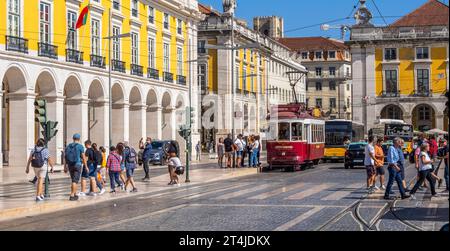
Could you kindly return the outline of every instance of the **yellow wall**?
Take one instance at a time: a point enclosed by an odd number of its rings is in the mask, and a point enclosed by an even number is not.
[[[413,93],[415,89],[415,80],[416,76],[414,64],[415,54],[415,48],[411,47],[412,48],[399,48],[398,55],[400,63],[398,66],[398,73],[399,89],[402,95],[409,95]],[[430,81],[430,89],[436,94],[442,94],[446,89],[447,84],[445,79],[446,69],[447,49],[444,47],[435,47],[431,46],[431,50]],[[383,48],[376,48],[375,53],[375,60],[376,94],[381,95],[383,88]],[[445,77],[443,78],[439,79],[439,74]]]
[[[39,41],[39,0],[23,0],[23,25],[21,28],[23,33],[23,37],[29,40],[29,51],[36,51],[38,48],[37,44]],[[58,56],[65,56],[67,32],[67,14],[66,1],[61,0],[53,1],[52,8],[53,13],[51,30],[52,36],[52,43],[58,47]],[[138,18],[142,24],[139,30],[139,63],[144,69],[144,76],[148,67],[148,33],[147,29],[148,19],[148,7],[139,1],[138,8]],[[155,41],[155,65],[162,75],[163,67],[163,38],[162,34],[163,24],[163,12],[155,8],[155,19],[154,23],[157,29]],[[84,52],[84,57],[85,65],[89,65],[91,44],[90,34],[91,28],[91,13],[89,13],[86,25],[78,30],[78,50]],[[174,75],[176,80],[177,70],[177,42],[176,17],[170,16],[170,22],[171,40],[170,45],[171,49],[170,58],[171,71]],[[130,21],[131,13],[131,1],[121,1],[121,14],[125,17],[122,23],[121,32],[126,33],[131,31]],[[187,77],[189,68],[188,57],[189,49],[186,22],[183,20],[182,34],[184,39],[183,50],[183,75]],[[121,60],[126,62],[126,69],[130,70],[131,58],[131,38],[121,38]],[[112,1],[101,1],[104,10],[101,22],[102,37],[109,36],[109,10],[112,6]],[[7,1],[0,1],[0,37],[7,35]],[[108,40],[101,40],[101,56],[106,57],[106,62],[109,62],[108,53]],[[77,15],[79,15],[82,9],[89,4],[89,0],[83,0],[79,7]],[[6,39],[0,39],[0,44],[4,44]]]

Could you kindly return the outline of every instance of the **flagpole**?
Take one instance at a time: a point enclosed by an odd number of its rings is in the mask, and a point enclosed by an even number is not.
[[[108,74],[109,80],[109,147],[113,146],[112,145],[112,92],[111,69],[112,71],[111,64],[112,63],[111,56],[111,8],[110,6],[109,10],[108,39],[108,65],[109,70]]]

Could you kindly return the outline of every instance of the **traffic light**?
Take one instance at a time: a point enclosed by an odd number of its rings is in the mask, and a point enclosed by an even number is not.
[[[54,121],[49,121],[47,122],[46,131],[47,141],[49,141],[57,135],[58,131],[56,128],[58,124],[58,122]]]
[[[46,101],[42,99],[38,99],[34,102],[35,108],[35,121],[41,124],[42,127],[45,131],[45,126],[47,122],[46,109]]]
[[[195,111],[194,107],[190,107],[190,125],[193,126],[191,125],[195,123]]]
[[[181,125],[178,131],[179,135],[183,138],[187,137],[185,136],[186,134],[186,127],[183,125],[182,127]]]

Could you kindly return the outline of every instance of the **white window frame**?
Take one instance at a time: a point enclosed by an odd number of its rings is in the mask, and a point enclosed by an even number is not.
[[[389,61],[398,61],[399,59],[399,52],[398,48],[390,47],[387,47],[383,48],[383,60],[384,62]],[[396,58],[394,59],[386,59],[386,50],[388,50],[389,49],[395,49],[396,53]]]
[[[416,47],[415,50],[415,60],[430,60],[431,58],[431,48],[427,46],[418,46],[420,47]],[[420,49],[424,49],[425,47],[428,51],[428,57],[426,58],[418,58],[418,50]]]
[[[244,64],[242,72],[242,80],[243,78],[242,85],[242,90],[246,90],[247,86],[247,68]]]
[[[78,16],[77,12],[76,12],[72,10],[68,10],[66,14],[67,14],[66,18],[67,24],[67,48],[70,49],[77,50],[78,48],[78,39],[76,25],[77,20]],[[73,15],[73,18],[75,19],[72,19],[73,23],[69,18],[69,15]],[[72,42],[72,38],[71,34],[73,34],[73,40]]]
[[[112,7],[112,9],[116,11],[120,11],[121,9],[121,0],[111,0],[112,2],[111,1]],[[118,9],[114,8],[114,2],[117,2],[118,4]]]
[[[395,67],[383,67],[383,73],[382,71],[383,77],[383,91],[387,93],[388,92],[387,88],[387,84],[386,71],[396,71],[397,79],[396,77],[397,83],[395,84],[397,84],[396,88],[397,92],[400,92],[399,86],[400,86],[399,74],[399,70],[398,67],[394,66]]]
[[[154,7],[150,6],[149,5],[148,16],[148,23],[150,24],[154,24],[155,22],[155,11]],[[150,21],[150,17],[152,17],[152,21]]]
[[[121,43],[119,38],[114,38],[113,40],[112,38],[113,48],[113,55],[112,59],[115,60],[121,60]],[[121,34],[121,27],[117,26],[113,26],[112,28],[112,32],[113,36],[117,36],[117,35]],[[118,32],[115,32],[116,31]]]
[[[139,14],[139,1],[137,0],[130,0],[130,13],[131,11],[130,16],[133,18],[138,18]],[[133,13],[133,10],[136,10],[136,17]]]
[[[163,44],[163,71],[166,72],[170,72],[170,42],[166,42],[166,40]]]
[[[208,64],[206,63],[201,63],[198,66],[198,68],[199,84],[202,91],[204,90],[205,91],[209,88],[208,83]],[[204,85],[202,85],[202,82],[204,82]],[[201,88],[204,86],[206,88]],[[201,72],[204,71],[204,73]]]
[[[181,19],[177,18],[176,21],[177,19],[176,23],[177,21],[177,35],[182,35],[183,33],[182,29],[183,25],[183,21]]]
[[[309,55],[309,53],[307,52],[301,52],[301,57],[303,60],[307,60]]]
[[[170,15],[167,13],[163,13],[163,29],[168,30],[170,30]],[[166,26],[165,24],[167,23],[167,27],[164,26]]]
[[[316,60],[320,60],[323,59],[323,52],[321,51],[315,51],[314,53],[314,57]],[[320,53],[320,57],[317,57],[317,53]]]
[[[101,39],[101,20],[100,20],[96,18],[91,18],[91,54],[97,56],[102,56],[101,49],[102,44]],[[97,30],[97,36],[93,36],[95,35],[94,30],[94,22],[98,23]],[[97,45],[95,45],[95,41],[97,41]],[[99,48],[94,48],[97,46]]]
[[[333,50],[334,51],[328,51],[328,58],[332,59],[336,59],[336,56],[337,52]],[[334,53],[334,57],[331,57],[331,53]]]
[[[178,75],[182,76],[184,75],[183,72],[183,48],[181,46],[177,46],[177,71]]]
[[[45,1],[41,0],[39,3],[39,10],[38,8],[39,14],[39,42],[50,44],[52,44],[53,38],[52,34],[53,26],[52,28],[53,12],[53,6],[52,2]],[[48,25],[48,29],[47,40],[43,40],[42,33],[43,35],[42,26],[42,21],[40,17],[41,4],[42,5],[46,5],[49,7],[49,11],[48,16],[49,17],[48,21],[44,21],[44,25],[46,24]]]
[[[137,65],[139,65],[139,33],[135,32],[131,32],[131,63]]]
[[[11,36],[22,37],[22,30],[23,24],[22,22],[23,4],[22,0],[8,0],[7,5],[7,34]],[[12,2],[13,1],[17,2],[18,6],[18,12],[14,12],[10,11],[10,7]],[[17,18],[17,20],[13,23],[17,25],[16,30],[15,29],[11,29],[12,25],[11,21],[14,19],[12,17],[10,21],[10,15]]]
[[[148,67],[154,69],[156,69],[155,54],[155,38],[153,37],[149,37],[148,40]]]

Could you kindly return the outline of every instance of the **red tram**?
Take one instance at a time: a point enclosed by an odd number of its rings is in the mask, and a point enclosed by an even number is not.
[[[325,121],[320,119],[315,118],[305,110],[304,104],[290,104],[288,105],[280,105],[272,107],[270,119],[269,139],[266,144],[267,150],[267,160],[269,165],[269,169],[274,169],[285,168],[285,170],[302,170],[313,165],[317,165],[324,156],[325,140]]]

